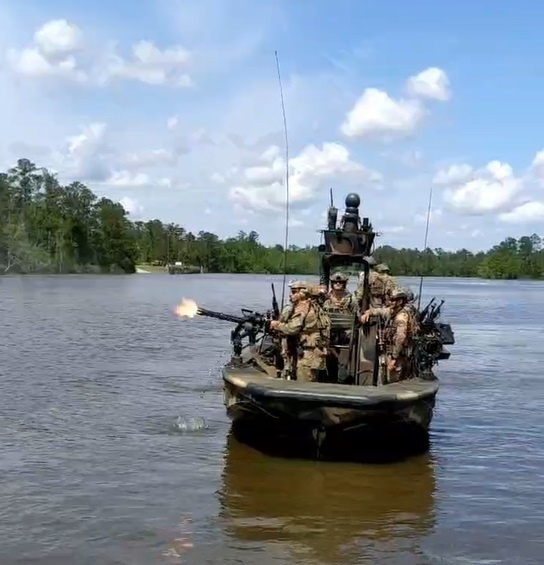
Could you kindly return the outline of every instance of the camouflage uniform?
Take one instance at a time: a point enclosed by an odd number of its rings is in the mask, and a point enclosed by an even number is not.
[[[326,312],[332,312],[351,313],[355,311],[356,307],[356,301],[354,296],[344,288],[347,285],[348,277],[340,273],[337,273],[330,278],[331,282],[340,282],[344,284],[343,294],[341,297],[337,297],[333,291],[329,292],[324,302],[323,307]]]
[[[282,373],[282,378],[288,378],[292,375],[295,363],[288,339],[287,337],[282,337],[280,341],[281,345],[281,352],[284,362]],[[279,321],[283,323],[287,322],[293,313],[294,305],[289,302],[282,310],[279,317]]]
[[[410,377],[410,365],[412,350],[412,339],[417,330],[417,321],[412,306],[407,301],[412,292],[406,289],[398,287],[391,292],[391,299],[395,302],[389,306],[369,309],[368,313],[386,320],[386,325],[384,329],[384,337],[387,359],[396,361],[395,371],[389,373],[389,382],[396,382]]]
[[[297,360],[296,375],[297,380],[303,382],[317,381],[319,373],[326,368],[326,358],[330,337],[330,320],[316,299],[310,298],[315,294],[313,285],[298,281],[290,284],[292,289],[297,289],[303,292],[303,298],[293,304],[293,309],[288,321],[282,321],[274,327],[277,332],[286,336],[296,337],[297,343],[297,349],[301,350]]]
[[[388,274],[389,268],[386,264],[382,263],[377,265],[374,269],[370,271],[369,276],[370,304],[371,307],[379,307],[387,304],[392,291],[396,288],[400,288],[396,280],[392,276]]]

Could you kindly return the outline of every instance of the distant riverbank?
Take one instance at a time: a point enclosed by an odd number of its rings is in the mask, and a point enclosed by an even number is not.
[[[88,265],[61,272],[45,269],[28,272],[9,271],[6,273],[0,266],[0,277],[21,276],[84,275],[115,275],[117,276],[127,274],[169,274],[167,266],[140,263],[135,265],[135,270],[128,273],[119,268],[113,268],[109,271],[105,271],[98,266],[92,265]],[[542,282],[544,278],[531,277],[525,276],[496,278],[490,277],[483,277],[475,275],[452,275],[448,276],[433,274],[426,274],[422,276],[426,279],[470,279],[483,281],[504,280],[511,280],[528,281],[533,280]],[[255,272],[248,271],[246,272],[234,272],[208,273],[218,275],[246,275],[283,276],[283,273],[277,273]],[[297,278],[313,278],[320,275],[317,273],[287,273],[288,279]],[[402,278],[407,277],[419,278],[421,274],[392,274],[396,278]],[[346,274],[353,278],[357,278],[360,272],[347,271]],[[199,272],[188,272],[179,274],[200,274]]]

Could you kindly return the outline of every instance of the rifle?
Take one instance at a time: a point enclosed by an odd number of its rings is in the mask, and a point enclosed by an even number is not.
[[[384,347],[384,343],[383,330],[384,332],[383,324],[380,322],[376,330],[376,350],[373,369],[373,385],[376,386],[378,385],[379,377],[381,376],[383,381],[383,377],[387,375],[386,368],[386,360]]]
[[[272,319],[277,320],[279,319],[280,315],[280,311],[279,306],[276,295],[274,283],[271,283],[272,297]]]

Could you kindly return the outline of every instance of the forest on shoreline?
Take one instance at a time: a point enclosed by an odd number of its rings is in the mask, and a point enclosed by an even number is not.
[[[193,233],[174,223],[166,224],[157,219],[146,221],[131,221],[122,205],[107,198],[99,198],[84,184],[77,181],[63,187],[55,175],[26,159],[19,159],[14,167],[0,174],[0,274],[25,273],[134,273],[138,264],[162,265],[179,261],[187,265],[202,266],[205,271],[217,273],[252,273],[277,274],[283,272],[284,251],[282,245],[266,246],[260,243],[258,233],[241,231],[235,236],[223,239],[208,231]],[[420,276],[473,277],[497,279],[544,278],[544,239],[535,234],[518,238],[508,238],[486,251],[475,253],[462,249],[454,252],[441,249],[398,249],[388,246],[376,247],[375,258],[388,263],[393,274],[399,276]],[[292,245],[287,254],[287,272],[299,274],[316,274],[318,269],[317,246],[300,247]]]

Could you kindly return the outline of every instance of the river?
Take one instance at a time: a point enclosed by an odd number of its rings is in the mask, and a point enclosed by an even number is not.
[[[53,565],[174,564],[330,564],[505,565],[542,563],[544,511],[544,375],[544,284],[537,282],[493,282],[442,278],[425,282],[424,296],[445,297],[444,316],[457,333],[451,359],[438,367],[441,382],[428,454],[388,465],[323,463],[269,458],[229,438],[229,424],[222,405],[220,369],[228,357],[229,324],[208,319],[182,320],[173,316],[173,307],[186,296],[212,309],[237,312],[240,305],[261,309],[269,308],[269,276],[147,274],[130,276],[0,277],[0,438],[2,449],[0,461],[0,563]],[[416,292],[418,280],[406,280]]]

